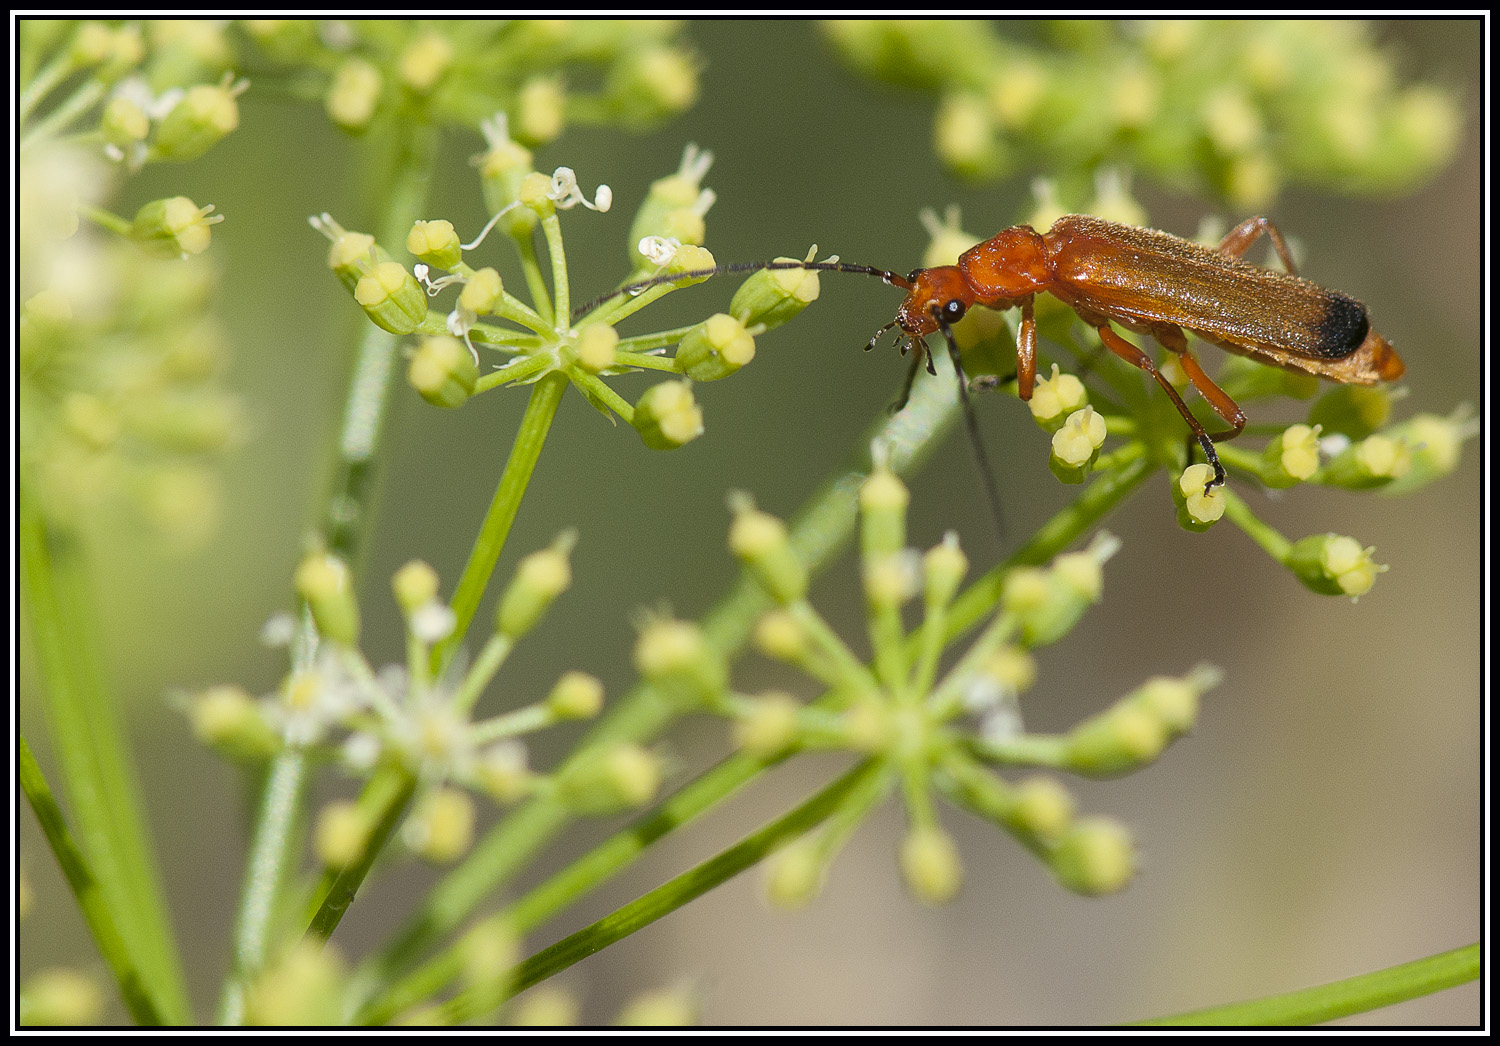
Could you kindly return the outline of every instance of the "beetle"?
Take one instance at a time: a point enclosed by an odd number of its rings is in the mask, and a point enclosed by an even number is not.
[[[798,268],[871,275],[907,292],[894,320],[879,329],[865,347],[872,349],[883,333],[898,325],[915,357],[896,407],[903,405],[920,362],[933,371],[926,335],[942,333],[958,375],[970,431],[993,508],[999,505],[973,415],[952,327],[976,304],[999,310],[1019,307],[1016,383],[1021,400],[1030,400],[1035,386],[1037,333],[1034,296],[1047,292],[1071,307],[1111,352],[1151,375],[1168,395],[1214,469],[1204,492],[1226,480],[1213,443],[1240,435],[1246,424],[1245,412],[1203,371],[1183,332],[1264,363],[1349,384],[1372,385],[1398,379],[1406,368],[1390,344],[1371,327],[1365,305],[1356,299],[1299,277],[1282,235],[1268,218],[1256,216],[1237,224],[1214,249],[1164,232],[1071,213],[1058,218],[1044,234],[1025,224],[1008,228],[962,253],[957,264],[917,269],[904,276],[889,270],[837,262],[788,261],[740,263],[658,277],[624,286],[611,295],[721,272]],[[1114,331],[1114,325],[1152,337],[1177,358],[1189,380],[1229,429],[1210,434],[1146,352]],[[1244,262],[1243,256],[1262,234],[1269,238],[1287,271],[1283,273]]]

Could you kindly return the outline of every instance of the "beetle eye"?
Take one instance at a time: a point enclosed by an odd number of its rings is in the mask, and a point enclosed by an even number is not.
[[[954,323],[961,319],[965,315],[966,307],[962,301],[955,299],[949,301],[943,306],[942,311],[944,319],[950,323]]]

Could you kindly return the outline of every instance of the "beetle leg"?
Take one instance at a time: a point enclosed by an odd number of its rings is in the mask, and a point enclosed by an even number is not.
[[[1287,272],[1296,276],[1296,267],[1282,235],[1271,220],[1261,216],[1245,219],[1227,234],[1220,243],[1217,249],[1219,253],[1230,259],[1240,259],[1263,233],[1270,238]]]
[[[1019,398],[1024,401],[1029,401],[1033,393],[1036,369],[1037,329],[1035,320],[1033,296],[1029,295],[1021,302],[1021,318],[1016,339],[1017,355],[1017,369],[1016,376]]]
[[[961,402],[972,449],[982,480],[1000,542],[1005,544],[1006,532],[1002,508],[997,486],[979,430],[976,416],[969,397],[968,382],[961,364],[961,355],[950,326],[934,308],[933,314],[946,343],[958,383]]]
[[[1201,423],[1192,413],[1177,391],[1158,369],[1147,353],[1120,336],[1107,324],[1100,324],[1096,329],[1103,343],[1116,355],[1150,374],[1168,395],[1191,430],[1194,437],[1205,453],[1207,460],[1213,467],[1214,477],[1204,488],[1225,483],[1226,474],[1213,447],[1213,440]]]
[[[1247,421],[1245,413],[1203,370],[1180,328],[1171,327],[1157,330],[1153,334],[1162,346],[1175,354],[1193,386],[1218,415],[1231,426],[1230,430],[1210,434],[1210,438],[1216,442],[1236,438],[1243,430]]]
[[[897,399],[890,406],[888,411],[892,414],[899,413],[909,402],[911,391],[922,360],[922,353],[913,354]]]

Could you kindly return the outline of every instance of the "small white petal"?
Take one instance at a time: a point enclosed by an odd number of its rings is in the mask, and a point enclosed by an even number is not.
[[[259,636],[260,642],[269,647],[276,648],[289,645],[294,637],[295,629],[295,620],[290,613],[280,612],[269,618],[262,627]]]
[[[429,644],[437,642],[451,634],[456,624],[456,615],[451,608],[441,603],[434,601],[419,608],[413,614],[410,622],[412,631],[416,637]]]

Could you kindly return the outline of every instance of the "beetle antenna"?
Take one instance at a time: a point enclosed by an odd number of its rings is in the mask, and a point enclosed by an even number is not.
[[[911,281],[904,275],[888,270],[833,261],[825,262],[799,261],[767,261],[731,263],[713,267],[674,273],[668,273],[626,284],[574,310],[572,319],[576,320],[622,294],[635,294],[654,286],[694,279],[703,279],[723,273],[798,269],[812,271],[829,271],[877,277],[887,284],[906,290],[912,289]]]
[[[968,394],[968,383],[961,364],[960,353],[950,326],[937,310],[933,309],[932,313],[945,340],[958,384],[962,406],[971,446],[987,497],[998,537],[1002,546],[1006,543],[1007,535],[1001,502],[991,466],[980,435],[976,415]],[[929,351],[929,371],[932,370]]]

